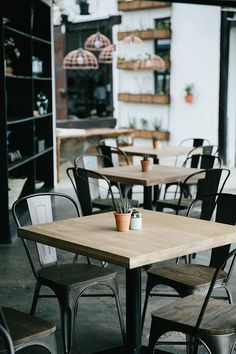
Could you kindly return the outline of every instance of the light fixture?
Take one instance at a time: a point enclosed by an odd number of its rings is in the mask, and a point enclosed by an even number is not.
[[[113,55],[113,54],[115,50],[115,46],[112,44],[109,45],[102,50],[99,55],[99,60],[98,58],[99,63],[106,64],[110,64],[112,63]]]
[[[84,47],[86,50],[95,51],[100,51],[104,49],[106,47],[111,44],[110,39],[104,35],[99,32],[95,32],[97,33],[93,34],[87,38],[85,42]]]
[[[132,34],[128,36],[127,36],[123,39],[123,43],[128,44],[142,44],[143,42],[143,40],[139,37],[133,34]]]
[[[156,55],[151,56],[150,54],[146,54],[146,58],[139,60],[138,68],[141,69],[160,71],[164,71],[166,69],[166,65],[165,62],[160,56]]]
[[[70,52],[65,56],[65,57],[63,61],[63,68],[69,70],[97,70],[98,68],[98,63],[97,59],[94,54],[88,51],[81,48],[78,49]]]

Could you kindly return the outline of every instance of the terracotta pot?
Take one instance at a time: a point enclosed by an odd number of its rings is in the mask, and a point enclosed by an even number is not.
[[[129,229],[130,224],[131,212],[124,214],[122,214],[115,212],[114,211],[114,215],[116,224],[117,231],[122,232],[128,231]]]
[[[193,99],[193,95],[191,94],[187,94],[189,95],[185,95],[185,101],[188,103],[192,103]]]
[[[153,149],[157,149],[159,147],[160,143],[160,141],[158,140],[152,140],[153,145]]]
[[[141,160],[141,162],[142,172],[146,172],[150,170],[150,166],[151,162],[150,160]]]

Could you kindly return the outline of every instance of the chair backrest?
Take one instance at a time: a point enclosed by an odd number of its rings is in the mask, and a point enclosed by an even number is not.
[[[187,214],[189,217],[198,215],[202,219],[226,224],[235,225],[236,223],[236,195],[227,193],[216,193],[214,194],[206,194],[201,196],[193,201],[189,207]],[[215,268],[219,265],[220,261],[229,254],[230,248],[230,244],[218,247],[212,249],[210,261],[209,265]]]
[[[184,167],[207,169],[215,167],[216,168],[220,168],[222,164],[222,161],[220,157],[213,155],[205,154],[194,154],[192,155],[187,157],[183,164],[183,168]]]
[[[3,345],[4,350],[5,348],[4,353],[9,354],[14,354],[15,352],[13,343],[11,338],[9,329],[3,312],[1,308],[0,309],[0,352],[2,349],[2,343]]]
[[[180,146],[185,146],[183,145],[187,146],[186,145],[194,147],[198,147],[202,146],[206,144],[206,145],[210,145],[211,144],[209,140],[205,138],[196,138],[192,137],[194,138],[187,138],[183,140],[180,142]]]
[[[106,156],[112,161],[112,165],[105,161],[106,166],[104,167],[109,167],[118,166],[122,164],[129,165],[129,161],[127,155],[122,150],[117,147],[110,146],[104,145],[98,145],[97,148],[97,152],[102,155]]]
[[[227,263],[230,259],[233,259],[231,263],[231,265],[233,264],[235,259],[236,253],[236,249],[233,249],[226,257],[222,257],[221,260],[220,264],[218,265],[211,282],[209,289],[205,298],[195,326],[195,336],[198,337],[198,331],[202,322],[206,310],[210,299],[212,297],[212,293],[215,287],[216,282],[219,275],[219,272],[223,269],[224,269]],[[220,303],[219,306],[220,308]]]
[[[109,180],[104,176],[94,171],[89,170],[79,167],[68,167],[66,172],[71,182],[80,204],[83,216],[89,215],[93,215],[93,207],[92,203],[94,195],[96,195],[96,199],[101,198],[101,188],[105,195],[110,194],[114,205],[114,199]]]
[[[218,169],[207,169],[199,171],[189,175],[180,185],[180,194],[176,214],[178,214],[179,210],[182,200],[185,195],[187,189],[188,192],[190,184],[194,184],[194,195],[190,195],[192,199],[200,198],[206,194],[210,194],[221,193],[230,174],[230,170],[226,169]]]
[[[218,156],[219,146],[217,145],[204,145],[206,146],[202,146],[202,154],[205,155],[214,155]]]
[[[84,153],[86,154],[80,154],[74,158],[74,167],[79,167],[84,168],[90,170],[95,170],[102,167],[107,167],[108,164],[112,165],[112,160],[108,157],[101,154],[88,154]]]
[[[71,197],[63,193],[57,193],[50,192],[46,193],[41,193],[25,196],[18,200],[13,204],[12,211],[14,219],[18,227],[20,227],[32,224],[32,225],[50,222],[56,220],[80,216],[77,204]],[[57,256],[56,249],[40,243],[35,243],[37,251],[40,266],[43,267],[57,263]],[[36,266],[32,256],[28,240],[22,239],[34,274],[37,278]]]

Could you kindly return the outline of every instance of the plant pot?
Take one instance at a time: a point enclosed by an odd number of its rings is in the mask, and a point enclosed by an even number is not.
[[[116,223],[116,227],[117,231],[122,232],[128,231],[129,229],[130,224],[131,212],[125,214],[121,214],[116,212],[114,212],[115,221]]]
[[[150,160],[141,160],[141,164],[142,172],[148,172],[150,170],[151,162]]]
[[[185,95],[185,101],[188,103],[192,103],[193,99],[193,95],[191,94],[187,94],[189,95]]]
[[[153,149],[157,149],[160,145],[160,141],[158,140],[154,140],[152,141],[153,145]]]
[[[80,14],[83,15],[89,15],[89,4],[87,3],[79,3],[80,7]]]

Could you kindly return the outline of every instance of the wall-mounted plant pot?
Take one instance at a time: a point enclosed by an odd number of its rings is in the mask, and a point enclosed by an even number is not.
[[[84,3],[79,3],[80,7],[80,14],[83,15],[89,15],[89,4],[87,3],[82,2]]]
[[[185,100],[185,102],[190,103],[194,102],[193,101],[193,95],[191,94],[186,95],[184,96]]]

